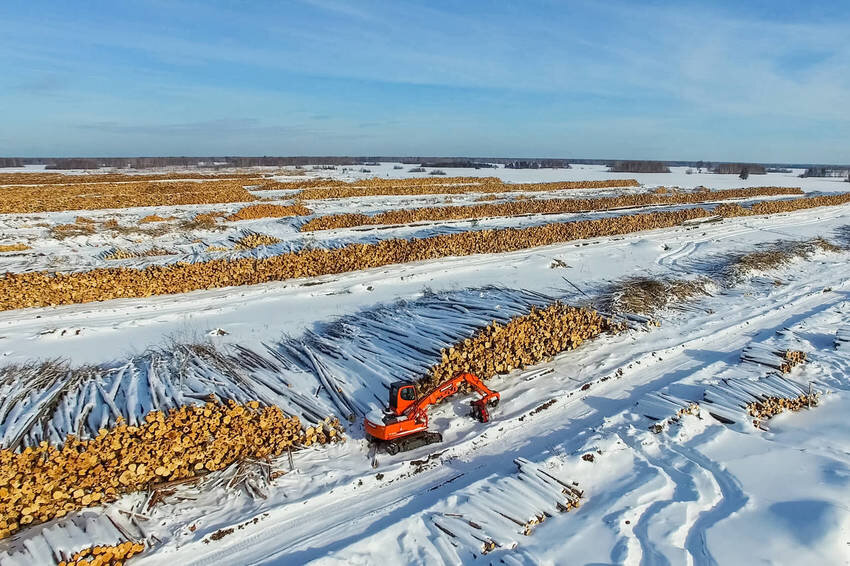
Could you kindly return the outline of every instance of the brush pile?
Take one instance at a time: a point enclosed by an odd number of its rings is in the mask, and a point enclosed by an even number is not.
[[[60,449],[45,442],[17,453],[11,450],[0,450],[0,538],[4,538],[29,524],[42,522],[63,516],[71,511],[116,500],[121,494],[141,490],[152,484],[189,478],[211,471],[223,469],[234,462],[247,458],[260,460],[278,456],[285,451],[316,443],[323,444],[343,439],[338,420],[329,419],[305,431],[297,417],[286,417],[277,406],[261,407],[254,401],[242,405],[232,401],[227,404],[209,402],[202,406],[185,406],[165,412],[155,411],[148,414],[140,426],[130,426],[121,421],[111,429],[102,429],[96,437],[85,441],[70,435]]]
[[[663,309],[672,304],[684,302],[696,296],[709,294],[710,280],[703,278],[686,280],[682,279],[656,279],[641,277],[634,277],[616,284],[612,290],[604,296],[603,303],[605,310],[621,313],[629,313],[643,315],[651,315]]]
[[[839,252],[841,248],[822,238],[816,238],[808,241],[782,241],[770,245],[765,249],[734,256],[731,260],[727,275],[733,278],[744,276],[751,273],[765,271],[782,267],[799,258],[806,258],[818,251],[827,252]]]
[[[308,188],[301,191],[297,197],[306,200],[321,200],[335,198],[345,198],[369,196],[406,196],[446,194],[491,193],[526,192],[545,192],[572,189],[618,188],[640,186],[634,179],[620,179],[597,181],[570,181],[546,183],[506,183],[494,178],[476,178],[457,177],[453,178],[413,179],[404,180],[376,179],[369,184],[359,183]]]
[[[299,203],[286,206],[281,205],[263,204],[252,205],[242,208],[237,212],[225,218],[229,221],[235,221],[265,218],[277,218],[295,216],[303,216],[313,214],[310,209]]]
[[[0,213],[24,213],[75,210],[86,210],[148,206],[166,206],[196,204],[204,204],[255,201],[255,197],[242,186],[243,181],[177,182],[77,183],[58,188],[54,185],[5,187],[0,193]]]
[[[800,188],[764,187],[754,188],[661,195],[645,193],[593,199],[566,199],[526,200],[495,204],[483,204],[468,206],[438,207],[392,210],[372,216],[361,214],[347,214],[329,215],[315,218],[301,226],[300,231],[314,231],[366,225],[382,225],[407,224],[415,222],[453,220],[540,214],[562,214],[656,205],[704,203],[713,201],[764,196],[795,195],[804,194]]]
[[[532,308],[530,313],[515,318],[503,325],[495,321],[471,337],[441,352],[442,360],[431,369],[423,384],[426,388],[438,385],[460,373],[471,372],[484,380],[498,374],[503,374],[548,360],[558,353],[577,348],[585,341],[607,332],[614,333],[625,329],[624,325],[618,324],[592,310],[580,309],[556,302],[544,308]]]
[[[63,560],[58,563],[58,566],[120,566],[128,559],[144,551],[144,545],[136,542],[127,541],[113,546],[103,545],[87,548],[75,553],[70,560]]]
[[[352,244],[336,249],[311,249],[264,258],[217,259],[196,263],[178,263],[165,266],[149,266],[142,269],[100,268],[84,272],[62,273],[36,272],[6,274],[0,281],[0,310],[45,306],[188,292],[193,290],[257,284],[272,281],[349,272],[377,267],[455,256],[509,252],[581,239],[618,235],[679,225],[686,221],[718,215],[728,217],[753,215],[752,210],[735,204],[719,204],[712,210],[701,208],[618,216],[567,223],[554,223],[526,228],[472,231],[417,239],[390,239],[368,244]],[[830,205],[841,205],[850,202],[850,192],[827,197],[803,198],[781,202],[789,210]]]

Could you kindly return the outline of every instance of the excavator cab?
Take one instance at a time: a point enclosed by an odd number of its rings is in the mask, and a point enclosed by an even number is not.
[[[389,399],[389,408],[392,413],[396,415],[402,415],[406,409],[416,401],[417,397],[415,387],[413,383],[408,381],[397,381],[390,384]]]

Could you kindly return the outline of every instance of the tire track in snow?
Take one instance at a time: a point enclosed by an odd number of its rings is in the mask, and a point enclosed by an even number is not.
[[[708,458],[691,446],[703,444],[710,442],[719,435],[727,431],[726,428],[716,427],[699,435],[683,446],[669,446],[672,450],[695,463],[710,473],[720,491],[720,500],[710,509],[700,514],[692,525],[686,537],[685,547],[695,563],[717,566],[717,562],[711,554],[706,539],[707,531],[713,526],[724,519],[731,516],[744,507],[749,499],[742,490],[740,484],[735,477],[719,464]]]
[[[652,465],[668,478],[675,485],[671,497],[653,502],[640,516],[633,528],[633,532],[641,546],[642,552],[641,565],[652,566],[656,565],[669,566],[670,562],[661,550],[652,541],[649,535],[649,529],[654,519],[672,505],[683,502],[699,502],[702,497],[691,475],[677,468],[671,463],[663,459],[649,456],[641,448],[640,443],[629,442],[629,445]],[[667,445],[661,445],[660,449],[667,449]]]
[[[399,493],[393,489],[358,505],[347,507],[337,499],[327,506],[318,501],[300,509],[298,516],[287,517],[268,528],[251,529],[253,533],[246,532],[241,540],[205,552],[196,546],[193,558],[197,563],[206,563],[215,557],[225,560],[243,552],[242,557],[256,556],[279,559],[293,554],[305,560],[327,552],[340,552],[353,542],[376,534],[400,518],[415,515],[430,507],[434,497],[445,497],[464,485],[479,478],[483,472],[470,462],[462,465],[465,470],[472,473],[458,483],[427,497],[415,492],[417,488],[424,486],[428,480],[418,479],[411,483],[405,482],[404,489],[414,492]],[[808,290],[809,284],[798,284],[778,292],[774,291],[730,320],[723,318],[723,329],[704,327],[697,334],[671,348],[670,357],[665,353],[662,365],[644,366],[622,392],[596,411],[549,431],[550,439],[597,426],[606,415],[616,414],[632,405],[643,394],[655,390],[700,369],[686,366],[690,357],[681,349],[727,342],[743,335],[748,324],[752,323],[762,332],[769,332],[829,307],[843,298],[830,297]],[[711,564],[711,556],[698,549],[705,546],[705,531],[744,504],[735,482],[718,466],[694,450],[685,450],[681,455],[706,469],[716,481],[723,500],[700,516],[694,532],[687,535],[685,546],[693,557],[704,557]],[[623,536],[618,541],[611,555],[612,559],[640,560],[643,553],[633,537]],[[308,530],[306,525],[299,525],[300,515],[311,508],[317,511],[323,509],[323,520]],[[514,456],[537,457],[541,446],[550,442],[540,437],[538,444],[521,446]],[[603,494],[591,498],[585,508],[596,504],[613,504],[622,497],[624,487],[609,497]],[[325,538],[336,529],[343,526],[349,536]],[[270,547],[262,541],[276,539],[281,541]],[[569,452],[573,443],[568,441],[564,448]],[[782,302],[783,308],[774,308],[777,300]],[[491,454],[489,463],[499,465]],[[645,479],[651,476],[646,471],[641,477]],[[615,515],[608,514],[605,519],[612,519]],[[267,546],[261,552],[256,546]],[[681,351],[673,355],[673,348]],[[646,556],[656,556],[651,551]]]

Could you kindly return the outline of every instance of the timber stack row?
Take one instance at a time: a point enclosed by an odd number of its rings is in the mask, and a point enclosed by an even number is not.
[[[297,194],[298,198],[305,200],[317,200],[371,196],[397,196],[442,195],[477,193],[542,192],[575,189],[593,189],[635,187],[640,185],[633,179],[618,179],[599,181],[571,181],[544,183],[503,183],[500,179],[486,178],[459,178],[435,179],[431,183],[423,184],[426,179],[406,179],[411,183],[400,183],[399,180],[375,179],[376,183],[364,184],[351,184],[306,188]],[[267,189],[282,188],[275,186],[266,186]]]
[[[495,321],[473,336],[441,352],[442,360],[431,369],[421,386],[427,389],[438,385],[460,373],[469,372],[486,379],[547,360],[561,352],[578,348],[584,341],[594,338],[603,333],[621,332],[625,327],[591,310],[572,307],[558,301],[544,308],[533,308],[528,314],[516,317],[503,325]]]
[[[330,215],[314,218],[300,227],[300,231],[314,231],[368,225],[406,224],[416,222],[514,216],[534,214],[561,214],[656,205],[703,203],[712,201],[763,196],[799,195],[804,193],[798,188],[768,187],[754,187],[754,188],[672,194],[668,195],[644,194],[619,195],[610,198],[526,200],[495,204],[485,204],[461,206],[431,207],[393,210],[370,216],[362,214],[344,214]]]
[[[235,221],[265,218],[274,218],[309,215],[313,213],[311,210],[299,203],[291,205],[283,205],[263,204],[251,205],[243,208],[227,217],[226,220],[231,221]]]
[[[255,401],[242,405],[231,401],[226,404],[209,402],[202,406],[184,406],[165,413],[157,411],[148,414],[142,426],[130,426],[120,421],[112,429],[102,429],[96,437],[86,440],[69,436],[61,449],[44,442],[36,447],[27,447],[22,451],[0,450],[0,538],[4,538],[27,525],[47,521],[85,507],[115,501],[121,494],[142,490],[162,482],[186,479],[224,468],[237,461],[248,458],[263,460],[308,445],[344,440],[338,420],[329,418],[315,427],[303,429],[298,417],[286,417],[277,406],[262,407]]]
[[[104,545],[97,546],[85,549],[78,552],[73,555],[70,560],[63,560],[59,562],[57,566],[122,566],[125,560],[144,551],[144,544],[128,541],[118,544],[110,546]]]
[[[686,221],[714,216],[735,217],[759,214],[752,209],[735,204],[719,204],[711,209],[699,208],[619,216],[566,223],[554,223],[526,228],[472,231],[417,239],[390,239],[368,244],[352,244],[336,249],[311,249],[264,258],[215,259],[205,262],[147,266],[141,269],[117,268],[100,268],[84,272],[60,273],[39,272],[7,273],[0,281],[0,310],[79,303],[104,300],[181,293],[194,290],[258,284],[295,278],[343,273],[371,268],[455,256],[509,252],[581,239],[618,235],[679,225]],[[850,192],[836,195],[795,199],[772,203],[787,211],[850,203]]]
[[[0,213],[26,213],[77,210],[87,210],[149,206],[165,206],[256,201],[255,197],[243,187],[244,181],[232,181],[178,182],[129,182],[125,183],[75,184],[61,187],[51,186],[23,186],[7,187],[0,191]]]
[[[762,401],[752,402],[747,405],[748,414],[753,418],[753,424],[758,427],[762,421],[769,419],[774,416],[788,410],[795,412],[805,408],[810,408],[818,404],[818,393],[802,394],[796,398],[774,397],[765,397]]]
[[[259,179],[263,178],[256,173],[198,173],[184,172],[180,173],[146,174],[134,175],[112,173],[98,174],[67,175],[59,173],[10,173],[0,174],[0,185],[40,185],[63,184],[136,182],[191,179],[202,180]]]

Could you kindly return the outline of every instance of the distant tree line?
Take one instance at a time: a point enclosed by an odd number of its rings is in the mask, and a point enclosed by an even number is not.
[[[657,161],[617,161],[609,165],[610,172],[641,173],[670,173],[670,169],[663,162]]]
[[[764,165],[743,163],[719,163],[714,165],[712,172],[718,174],[734,174],[741,175],[744,171],[746,169],[748,175],[751,174],[759,175],[766,174],[766,170]]]
[[[513,169],[529,169],[552,168],[556,168],[567,169],[571,168],[568,161],[559,159],[541,159],[537,160],[519,160],[506,163],[503,167]]]
[[[363,161],[359,158],[349,157],[318,156],[314,157],[247,157],[227,156],[211,157],[134,157],[104,158],[0,158],[0,164],[8,160],[18,165],[2,165],[7,167],[27,165],[27,164],[46,165],[47,169],[55,170],[70,169],[97,169],[102,167],[142,169],[170,167],[206,167],[211,168],[265,166],[347,165],[359,165]]]
[[[437,160],[433,161],[420,163],[420,167],[432,168],[435,167],[458,168],[470,168],[474,169],[489,168],[494,168],[497,166],[492,164],[483,162],[479,162],[468,160]]]
[[[25,164],[23,159],[19,158],[0,158],[0,168],[17,167],[21,167]]]
[[[95,159],[73,158],[68,159],[63,159],[47,165],[45,169],[52,170],[85,169],[97,169],[101,167],[100,161]]]
[[[850,170],[845,168],[823,167],[810,167],[805,170],[801,177],[842,177],[850,175]]]

